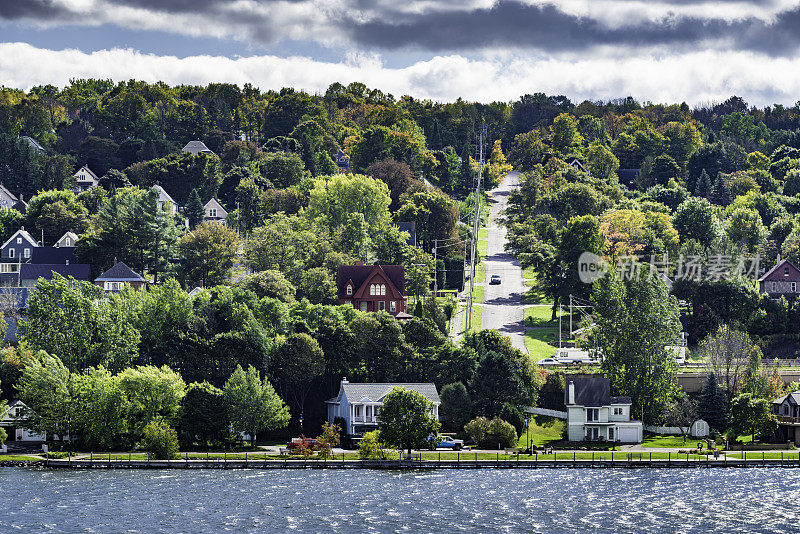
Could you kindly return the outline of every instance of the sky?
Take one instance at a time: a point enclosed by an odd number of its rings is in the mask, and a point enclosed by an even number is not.
[[[358,81],[389,93],[437,100],[512,101],[527,93],[565,94],[575,102],[627,97],[658,103],[685,102],[693,106],[722,101],[734,94],[754,105],[794,104],[800,97],[800,0],[442,0],[0,0],[0,85],[25,89],[41,84],[66,85],[70,78],[109,78],[196,84],[213,82],[250,83],[264,90],[288,87],[322,93],[332,83]]]

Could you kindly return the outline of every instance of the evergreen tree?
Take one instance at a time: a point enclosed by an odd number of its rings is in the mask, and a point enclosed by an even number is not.
[[[190,228],[193,228],[202,222],[205,214],[203,205],[199,195],[197,189],[193,189],[190,194],[186,209],[186,214]]]
[[[413,315],[420,318],[424,316],[422,300],[418,298],[416,302],[415,306],[413,310]]]
[[[442,142],[440,130],[438,120],[434,119],[433,129],[430,142],[430,150],[440,150],[442,147]]]
[[[459,190],[463,192],[471,191],[475,186],[476,173],[471,165],[470,156],[472,152],[472,148],[470,145],[466,145],[462,151],[461,158],[461,162],[459,174]]]
[[[710,373],[707,378],[701,393],[698,405],[698,415],[709,424],[710,427],[724,433],[726,428],[728,419],[728,410],[726,398],[724,391],[720,388],[716,377],[714,373]]]
[[[710,179],[705,169],[703,169],[699,178],[694,192],[695,196],[706,198],[708,197],[711,191],[712,186],[711,185]]]
[[[713,203],[724,207],[729,205],[732,201],[732,195],[726,180],[723,177],[721,172],[718,172],[717,177],[709,195],[709,200]]]

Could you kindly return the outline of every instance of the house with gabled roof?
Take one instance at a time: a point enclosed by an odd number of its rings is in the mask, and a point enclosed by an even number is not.
[[[22,199],[22,195],[18,198],[0,182],[0,207],[3,207],[16,210],[23,214],[25,214],[27,210],[27,204]]]
[[[760,292],[768,294],[772,299],[778,299],[783,296],[789,297],[793,297],[797,296],[800,285],[800,270],[789,260],[781,260],[779,256],[775,266],[769,270],[758,280]]]
[[[794,391],[777,399],[772,402],[772,412],[775,416],[778,423],[778,427],[775,433],[775,441],[781,443],[792,442],[796,445],[800,445],[800,391]]]
[[[215,198],[211,198],[204,206],[204,216],[203,220],[207,222],[217,222],[222,224],[226,224],[226,220],[228,213]]]
[[[172,214],[176,214],[178,211],[178,204],[166,191],[158,182],[152,187],[157,190],[158,195],[157,206],[160,211],[164,210],[169,209]]]
[[[601,376],[583,375],[568,375],[565,380],[564,398],[567,414],[567,440],[572,441],[603,441],[627,443],[641,443],[643,436],[643,426],[641,421],[631,420],[631,411],[632,401],[630,397],[611,397],[609,379]]]
[[[124,263],[115,261],[114,265],[94,280],[95,285],[102,287],[107,292],[117,292],[122,290],[126,285],[130,285],[134,289],[140,289],[146,285],[146,280],[140,275],[134,271]]]
[[[339,391],[337,396],[326,401],[328,412],[328,421],[332,424],[337,417],[344,418],[345,424],[343,430],[347,435],[358,436],[376,429],[380,421],[379,416],[384,399],[390,392],[399,387],[418,392],[433,404],[433,417],[439,418],[438,410],[441,403],[436,387],[433,383],[350,383],[346,378],[342,378]]]
[[[87,165],[83,165],[73,176],[75,180],[74,183],[73,192],[77,194],[81,192],[86,191],[98,185],[99,178],[97,176]]]
[[[366,265],[362,262],[358,262],[354,265],[343,265],[339,267],[337,275],[337,296],[341,304],[350,305],[363,312],[375,312],[384,311],[399,318],[410,318],[406,312],[406,298],[404,290],[405,279],[403,266],[391,265]]]
[[[54,243],[53,247],[75,247],[78,237],[73,231],[68,231],[63,235]]]
[[[21,139],[25,141],[30,147],[36,151],[41,153],[45,153],[44,147],[35,139],[29,136],[22,136]]]
[[[4,262],[26,262],[30,260],[33,249],[40,246],[38,241],[22,227],[17,231],[0,247],[0,259]]]
[[[203,142],[198,140],[193,140],[195,141],[190,141],[183,147],[182,152],[187,153],[191,153],[192,155],[196,155],[202,153],[208,155],[216,155],[213,151],[208,148]]]

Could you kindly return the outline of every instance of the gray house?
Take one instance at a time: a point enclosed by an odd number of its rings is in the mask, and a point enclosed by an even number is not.
[[[327,401],[328,411],[328,421],[333,423],[335,418],[342,417],[345,421],[344,431],[349,435],[359,436],[376,429],[379,422],[379,414],[385,397],[398,386],[421,394],[434,404],[433,415],[438,419],[438,409],[441,403],[436,387],[433,383],[351,383],[344,377],[340,383],[340,389],[337,396]]]
[[[31,257],[33,248],[39,247],[38,241],[31,236],[23,227],[12,235],[0,248],[0,258],[4,262],[27,262]]]

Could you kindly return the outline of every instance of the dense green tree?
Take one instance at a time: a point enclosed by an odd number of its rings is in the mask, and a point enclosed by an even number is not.
[[[191,193],[185,209],[185,214],[188,220],[189,226],[190,228],[194,228],[203,221],[205,214],[204,206],[196,189],[193,189]]]
[[[771,401],[764,399],[753,399],[750,393],[744,393],[732,399],[730,411],[731,417],[731,429],[739,436],[751,435],[754,440],[757,435],[760,440],[771,439],[778,425],[775,417],[772,413]]]
[[[180,374],[165,366],[159,368],[152,366],[138,366],[134,368],[127,368],[117,375],[119,386],[127,398],[129,416],[134,426],[131,430],[133,435],[137,436],[141,435],[145,426],[154,421],[163,421],[173,427],[179,421],[181,403],[186,391],[186,386]]]
[[[279,390],[285,399],[290,399],[290,406],[295,409],[295,415],[300,418],[304,418],[306,400],[310,391],[314,387],[316,379],[322,375],[325,369],[324,354],[318,342],[312,337],[305,333],[293,333],[278,342],[271,352],[269,368]]]
[[[418,392],[401,387],[397,387],[384,397],[383,404],[381,408],[379,429],[381,440],[388,444],[407,450],[410,455],[412,448],[419,448],[427,445],[431,437],[436,435],[440,427],[440,423],[434,416],[433,411],[434,407],[432,402]]]
[[[728,406],[726,396],[719,386],[716,376],[712,371],[708,376],[703,386],[698,404],[698,413],[699,417],[707,422],[710,427],[720,432],[724,432],[727,427],[728,417]]]
[[[704,247],[708,249],[719,236],[719,223],[715,215],[714,210],[710,203],[706,199],[693,197],[683,202],[677,209],[673,221],[675,227],[683,240],[695,239]]]
[[[238,234],[224,225],[216,222],[203,222],[191,232],[186,233],[179,241],[178,246],[183,257],[182,268],[191,283],[201,283],[209,286],[224,283],[229,277],[237,257],[240,240]]]
[[[472,400],[474,413],[488,417],[498,416],[504,403],[508,402],[513,405],[524,405],[528,399],[524,383],[520,377],[513,361],[504,355],[494,352],[488,352],[480,360],[474,376],[470,384],[470,396]]]
[[[234,431],[247,434],[254,445],[258,433],[283,428],[289,423],[289,411],[283,401],[277,394],[266,377],[262,381],[256,368],[250,366],[246,372],[238,365],[234,372],[225,384],[224,395],[228,410],[228,416]]]
[[[471,399],[464,384],[460,382],[448,384],[441,389],[440,394],[441,403],[439,413],[444,427],[450,430],[458,431],[462,430],[464,426],[470,419],[472,412],[472,404]]]
[[[220,162],[217,157],[203,154],[193,155],[189,153],[171,154],[163,158],[137,163],[124,170],[133,185],[145,188],[160,184],[180,206],[185,205],[189,199],[192,189],[196,189],[202,198],[210,198],[216,196],[221,183]]]
[[[341,175],[325,176],[315,179],[313,188],[310,193],[310,200],[306,214],[313,219],[320,219],[329,229],[344,226],[350,214],[358,213],[362,214],[371,231],[378,231],[389,222],[389,213],[388,208],[391,202],[388,187],[382,181],[363,175]]]
[[[245,289],[252,291],[259,297],[267,297],[277,299],[284,302],[291,303],[295,301],[296,289],[279,270],[271,270],[259,271],[247,276],[242,277],[237,280],[236,285]]]
[[[74,192],[53,190],[42,192],[31,199],[27,209],[25,217],[28,231],[37,239],[44,237],[44,245],[50,246],[66,232],[71,230],[80,235],[86,230],[89,224],[89,215],[85,207],[78,201]]]
[[[223,391],[206,382],[196,382],[189,385],[182,400],[180,428],[188,445],[197,442],[202,445],[226,440],[229,433],[229,421]]]
[[[592,297],[596,322],[595,328],[591,331],[587,345],[592,350],[596,350],[602,359],[601,368],[611,382],[612,394],[628,396],[632,399],[632,414],[640,415],[646,425],[659,421],[672,401],[676,386],[674,354],[665,348],[675,343],[681,328],[677,300],[671,296],[660,278],[648,276],[646,266],[642,266],[645,273],[632,279],[621,280],[610,273],[595,283]]]
[[[125,442],[129,423],[128,404],[125,393],[120,386],[119,380],[103,367],[89,369],[74,377],[73,385],[75,392],[74,428],[81,437],[81,441],[88,450],[96,449],[107,450],[130,444]]]
[[[17,387],[18,397],[31,411],[25,415],[26,425],[29,429],[45,435],[48,440],[54,435],[63,436],[70,432],[73,418],[77,409],[75,389],[70,371],[58,358],[42,352],[24,368]]]

